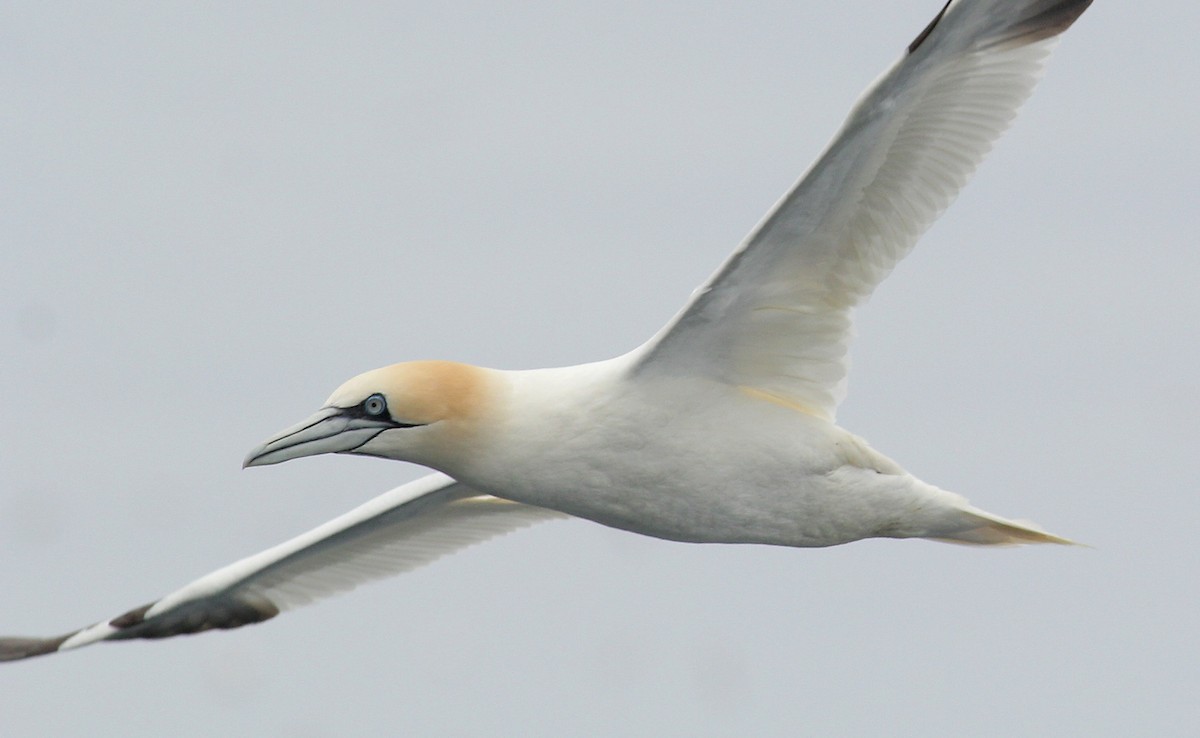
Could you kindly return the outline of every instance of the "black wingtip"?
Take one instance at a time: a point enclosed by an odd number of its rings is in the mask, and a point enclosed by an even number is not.
[[[1092,4],[1093,0],[1060,0],[1059,2],[1049,3],[1014,26],[1008,40],[1019,40],[1023,43],[1031,43],[1056,36],[1066,31]]]
[[[908,53],[911,54],[923,43],[943,17],[952,0],[948,0],[939,12],[934,18],[918,35],[910,44],[907,48]]]
[[[198,633],[216,629],[231,629],[269,620],[280,613],[280,609],[264,597],[243,594],[239,597],[215,598],[207,602],[208,607],[198,608],[186,603],[154,617],[145,618],[153,604],[135,608],[105,623],[115,629],[96,640],[113,641],[132,639],[156,639]],[[62,636],[50,638],[0,637],[0,662],[17,661],[56,652],[68,640],[82,631],[76,631]]]
[[[1093,0],[1043,0],[1039,2],[1031,2],[1022,8],[1022,14],[1008,22],[1003,22],[991,33],[985,34],[984,43],[989,46],[1017,41],[1019,45],[1031,43],[1058,35],[1066,31],[1092,4]],[[948,0],[936,16],[908,46],[907,51],[911,55],[928,39],[945,15],[953,0]]]
[[[63,643],[75,633],[58,637],[48,638],[0,637],[0,662],[20,660],[56,652]]]

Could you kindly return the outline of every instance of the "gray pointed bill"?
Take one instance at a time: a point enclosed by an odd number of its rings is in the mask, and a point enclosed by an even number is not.
[[[243,468],[275,464],[297,458],[328,453],[341,453],[350,452],[362,446],[379,434],[394,426],[386,421],[353,416],[343,408],[325,407],[305,420],[283,431],[251,450],[243,462]]]

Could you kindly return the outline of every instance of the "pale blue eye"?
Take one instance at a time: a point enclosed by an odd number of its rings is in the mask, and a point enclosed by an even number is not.
[[[374,394],[363,401],[362,406],[364,412],[370,416],[381,416],[385,414],[387,410],[386,399],[380,394]]]

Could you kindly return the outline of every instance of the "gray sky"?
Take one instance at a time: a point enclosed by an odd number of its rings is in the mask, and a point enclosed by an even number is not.
[[[626,352],[663,324],[820,150],[860,92],[937,12],[942,0],[744,3],[345,3],[303,8],[290,4],[57,3],[42,0],[0,8],[0,96],[6,104],[0,150],[0,634],[57,634],[154,599],[199,574],[292,536],[422,472],[416,466],[330,456],[241,472],[248,448],[315,409],[341,380],[366,369],[410,358],[447,358],[507,368],[571,364]],[[1196,201],[1200,188],[1194,37],[1200,5],[1174,0],[1153,5],[1099,1],[1063,39],[1042,86],[960,199],[860,312],[849,396],[838,419],[925,480],[1096,547],[976,550],[916,541],[868,541],[821,551],[670,544],[575,521],[529,530],[254,628],[169,642],[108,645],[0,668],[0,735],[252,735],[1184,735],[1200,716],[1196,456],[1199,445]]]

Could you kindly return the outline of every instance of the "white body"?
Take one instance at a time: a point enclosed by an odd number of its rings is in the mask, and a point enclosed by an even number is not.
[[[701,378],[646,377],[628,380],[634,356],[578,367],[520,372],[497,372],[496,380],[505,385],[503,420],[469,455],[441,466],[441,470],[481,491],[518,502],[547,507],[610,526],[667,539],[695,542],[762,543],[795,546],[827,546],[874,536],[910,537],[962,529],[961,498],[919,481],[857,437],[832,423],[747,390]]]

